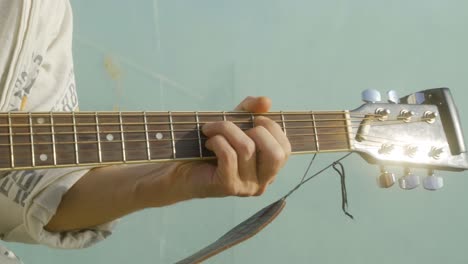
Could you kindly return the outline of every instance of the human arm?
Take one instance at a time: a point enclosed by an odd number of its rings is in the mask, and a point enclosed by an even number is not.
[[[273,121],[259,115],[254,121],[255,127],[244,132],[231,122],[225,121],[215,122],[204,125],[202,129],[207,138],[206,147],[214,152],[217,158],[217,162],[185,162],[103,167],[91,170],[65,193],[55,214],[45,227],[47,231],[58,232],[87,228],[104,223],[144,208],[153,207],[159,207],[194,198],[233,196],[246,196],[259,195],[263,193],[286,161],[291,151],[289,142],[279,126]],[[235,109],[259,113],[268,111],[271,105],[270,99],[263,97],[248,97]]]

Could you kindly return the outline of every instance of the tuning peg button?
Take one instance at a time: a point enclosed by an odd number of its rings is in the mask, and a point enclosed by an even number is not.
[[[361,93],[362,99],[365,102],[370,103],[374,103],[380,101],[381,101],[381,96],[380,92],[374,89],[366,89]]]
[[[428,176],[426,176],[423,180],[423,185],[425,189],[430,190],[437,190],[442,188],[444,184],[443,179],[442,177],[438,176],[437,176],[432,172],[430,172]]]
[[[383,170],[378,178],[378,181],[379,187],[384,188],[389,188],[395,184],[396,180],[396,178],[394,174],[389,172],[385,170]]]
[[[402,189],[408,190],[413,189],[419,186],[420,184],[420,177],[414,174],[408,169],[407,169],[404,176],[402,176],[399,180],[399,184]]]
[[[389,90],[387,93],[388,98],[388,102],[396,104],[400,103],[399,102],[399,98],[397,92],[394,90]]]

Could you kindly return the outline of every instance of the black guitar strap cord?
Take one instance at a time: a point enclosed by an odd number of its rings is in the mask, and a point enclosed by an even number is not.
[[[347,193],[345,179],[345,171],[344,167],[340,161],[335,161],[333,164],[333,169],[340,175],[341,183],[342,206],[342,209],[345,215],[349,217],[354,220],[354,217],[348,211],[348,206]],[[339,168],[336,166],[339,165]]]
[[[345,203],[345,207],[347,210],[347,195],[345,183],[345,172],[344,167],[341,162],[343,160],[352,154],[352,152],[350,152],[335,161],[314,174],[307,178],[306,177],[317,155],[318,154],[314,154],[306,170],[302,179],[298,185],[293,188],[290,192],[283,197],[284,200],[288,197],[298,189],[304,184],[313,178],[317,176],[323,172],[331,167],[333,167],[338,174],[340,175],[341,180],[342,200],[344,205]],[[339,164],[340,165],[340,169],[338,170],[335,166]]]
[[[217,254],[250,238],[262,230],[277,217],[286,205],[286,198],[299,189],[302,185],[331,167],[340,175],[341,183],[342,205],[342,209],[346,216],[350,217],[351,219],[355,219],[348,211],[348,204],[346,187],[345,182],[345,169],[341,162],[344,159],[353,153],[349,153],[307,178],[306,177],[317,155],[318,154],[314,154],[299,184],[280,199],[262,209],[238,225],[233,228],[214,242],[183,260],[178,261],[177,264],[186,264],[199,263]]]

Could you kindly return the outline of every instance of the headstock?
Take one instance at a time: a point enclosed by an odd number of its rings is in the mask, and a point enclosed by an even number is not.
[[[400,98],[392,91],[388,92],[389,102],[382,102],[379,93],[374,90],[367,90],[362,93],[363,99],[366,103],[357,109],[350,112],[353,142],[351,147],[363,156],[369,162],[381,165],[381,174],[379,178],[379,184],[383,187],[391,187],[396,180],[394,175],[386,170],[386,165],[397,165],[405,168],[405,174],[398,180],[400,186],[404,189],[413,189],[421,183],[418,176],[414,174],[411,168],[423,168],[428,170],[428,175],[422,182],[426,189],[433,190],[441,188],[444,180],[434,174],[435,170],[461,171],[468,169],[468,162],[463,135],[456,107],[448,88],[438,88],[422,91]]]

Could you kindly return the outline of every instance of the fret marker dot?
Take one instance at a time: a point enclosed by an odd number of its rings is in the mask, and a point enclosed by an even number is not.
[[[45,154],[41,154],[39,157],[40,160],[42,161],[46,161],[48,158],[49,157]]]
[[[163,134],[159,132],[157,133],[156,133],[155,137],[157,138],[155,139],[161,140],[163,138]]]
[[[111,134],[107,134],[106,137],[107,140],[110,141],[114,140],[114,136]]]
[[[37,123],[39,124],[43,124],[45,121],[46,120],[42,117],[38,117],[40,118],[37,118]]]

